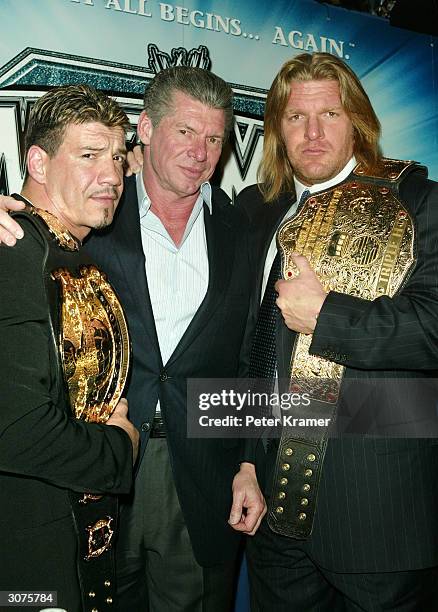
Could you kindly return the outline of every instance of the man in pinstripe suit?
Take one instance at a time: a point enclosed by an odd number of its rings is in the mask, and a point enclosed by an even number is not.
[[[382,159],[378,146],[380,124],[356,75],[340,60],[325,53],[298,55],[283,66],[268,93],[266,106],[264,152],[259,174],[262,184],[244,189],[237,204],[251,217],[254,239],[253,252],[259,263],[258,292],[253,307],[254,320],[268,293],[270,272],[276,254],[275,235],[281,221],[296,214],[301,195],[308,190],[316,203],[319,193],[359,180],[393,195],[415,221],[414,264],[400,291],[392,298],[383,296],[371,301],[332,291],[327,293],[304,256],[293,256],[300,275],[294,279],[276,281],[277,305],[281,312],[276,324],[275,359],[279,380],[288,376],[296,333],[313,335],[309,353],[347,367],[339,405],[347,429],[355,435],[330,439],[322,456],[319,491],[314,508],[313,527],[302,537],[293,522],[308,522],[313,488],[315,453],[307,451],[306,483],[300,485],[302,463],[294,463],[297,450],[288,447],[282,456],[280,440],[260,440],[255,451],[258,477],[270,502],[267,519],[247,546],[253,612],[379,611],[386,610],[430,612],[438,610],[438,439],[417,437],[422,425],[434,425],[427,412],[438,366],[438,185],[427,179],[425,169],[413,163]],[[296,490],[303,511],[285,519],[290,486]],[[254,360],[258,357],[257,338],[264,336],[259,317],[253,349]],[[352,378],[365,393],[347,392]],[[367,431],[383,436],[365,438]],[[283,528],[276,529],[283,514]],[[277,461],[280,471],[273,473]]]

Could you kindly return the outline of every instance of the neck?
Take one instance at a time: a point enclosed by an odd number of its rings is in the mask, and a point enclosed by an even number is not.
[[[145,188],[151,203],[150,209],[160,220],[166,229],[176,246],[180,245],[189,219],[199,195],[199,191],[188,196],[180,196],[169,191],[166,191],[153,185],[149,185],[145,180]]]

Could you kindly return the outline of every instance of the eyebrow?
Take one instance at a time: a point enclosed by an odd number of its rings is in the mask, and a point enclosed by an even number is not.
[[[303,111],[298,107],[286,107],[284,111],[285,114],[292,114],[290,115],[299,114],[306,114],[307,111]],[[328,106],[323,108],[320,112],[325,113],[323,112],[333,111],[344,110],[344,108],[341,103],[336,105],[334,105]]]
[[[198,134],[198,133],[195,128],[184,122],[181,122],[176,124],[178,128],[182,127],[191,131],[196,134]],[[212,138],[212,137],[224,139],[225,135],[225,132],[221,134],[210,134],[206,137],[208,138]]]
[[[104,146],[100,147],[89,145],[81,145],[78,150],[85,150],[95,152],[99,152],[104,150],[108,147]],[[126,146],[122,147],[119,147],[115,152],[115,154],[122,154],[126,155],[127,154],[127,150]]]

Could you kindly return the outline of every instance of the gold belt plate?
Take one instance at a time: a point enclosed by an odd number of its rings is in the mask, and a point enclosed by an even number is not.
[[[308,198],[297,215],[283,223],[277,234],[277,240],[282,259],[282,274],[285,279],[296,277],[299,273],[292,260],[292,253],[298,253],[306,257],[326,290],[339,292],[369,300],[385,295],[392,297],[402,285],[414,262],[414,226],[409,214],[390,189],[373,184],[350,182]],[[291,360],[291,388],[297,391],[309,393],[310,397],[331,403],[336,403],[343,374],[345,367],[326,359],[308,354],[313,335],[298,334]]]
[[[105,422],[110,416],[121,397],[129,371],[130,355],[130,344],[128,330],[124,314],[118,298],[105,276],[94,265],[80,266],[80,277],[74,277],[68,269],[62,268],[52,271],[52,278],[58,281],[61,291],[61,318],[59,346],[65,377],[69,392],[71,409],[76,418],[91,422]]]

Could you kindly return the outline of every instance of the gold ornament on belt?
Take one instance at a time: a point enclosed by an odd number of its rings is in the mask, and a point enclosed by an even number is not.
[[[62,294],[62,321],[59,342],[65,376],[69,391],[71,408],[76,418],[91,422],[105,422],[110,416],[121,397],[129,370],[130,348],[127,324],[119,301],[105,275],[92,265],[80,266],[80,276],[76,277],[67,269],[61,268],[52,272],[52,277],[59,282]]]
[[[334,291],[369,300],[386,295],[391,297],[400,289],[414,262],[414,231],[411,216],[389,188],[370,183],[352,181],[308,198],[299,212],[280,227],[277,237],[278,245],[282,258],[282,275],[286,279],[298,276],[298,271],[292,260],[292,253],[299,253],[307,258],[326,291]],[[324,358],[308,354],[313,336],[298,334],[291,360],[291,390],[309,393],[310,397],[333,404],[337,402],[344,366]]]
[[[130,343],[127,323],[120,303],[106,276],[93,265],[84,265],[79,268],[79,277],[64,267],[54,270],[50,276],[59,283],[61,296],[61,317],[58,343],[66,382],[68,387],[71,409],[76,418],[90,422],[106,422],[114,410],[121,397],[129,371],[130,357]],[[71,252],[78,251],[80,243],[69,231],[58,218],[49,212],[26,203],[27,212],[42,219],[59,247],[64,251]],[[86,503],[93,500],[93,495],[86,495],[81,502]]]

